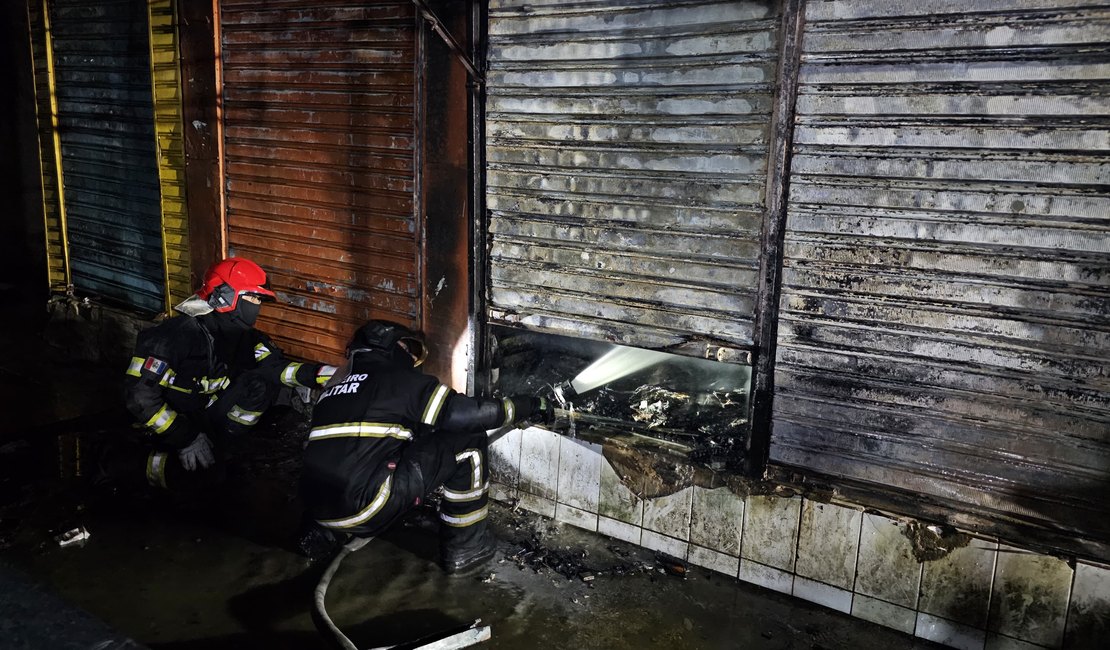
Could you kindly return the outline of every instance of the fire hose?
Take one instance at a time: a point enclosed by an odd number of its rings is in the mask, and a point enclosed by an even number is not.
[[[344,650],[360,650],[337,626],[326,611],[325,600],[328,588],[340,565],[347,556],[363,547],[375,538],[371,537],[354,537],[340,548],[325,570],[314,591],[314,600],[316,615],[315,622],[321,633],[331,635]],[[416,645],[404,644],[414,650],[450,650],[466,648],[491,638],[491,630],[489,626],[480,626],[481,619],[477,619],[472,624],[456,628],[415,641]],[[524,429],[532,425],[525,422],[505,426],[487,432],[490,444],[516,428]],[[379,646],[368,650],[388,650],[399,646]]]
[[[346,543],[338,552],[329,564],[316,587],[314,593],[317,627],[322,623],[344,650],[360,650],[336,625],[326,611],[325,600],[328,588],[341,563],[347,556],[363,547],[374,538],[355,537]],[[480,618],[472,624],[450,630],[416,641],[419,645],[404,644],[416,650],[450,650],[466,648],[489,639],[491,635],[490,626],[479,627]],[[398,647],[397,645],[375,647],[368,650],[387,650]]]

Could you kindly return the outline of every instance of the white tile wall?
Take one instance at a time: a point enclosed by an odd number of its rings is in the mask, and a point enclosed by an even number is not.
[[[987,610],[997,554],[997,543],[973,539],[968,546],[953,550],[942,559],[925,563],[918,611],[944,619],[958,622],[976,629],[982,629],[986,627]]]
[[[1003,545],[999,549],[991,602],[988,631],[1052,647],[1059,647],[1063,640],[1065,620],[1073,576],[1072,568],[1062,560]]]
[[[522,433],[519,475],[519,490],[552,501],[557,498],[559,469],[559,458],[562,436],[536,427],[531,427]]]
[[[519,479],[522,437],[522,431],[518,429],[513,429],[496,440],[489,447],[489,461],[492,480],[503,485],[508,490],[514,492],[519,484]]]
[[[1072,590],[1066,633],[1066,648],[1095,648],[1105,644],[1110,637],[1110,568],[1096,566],[1085,563],[1078,563],[1076,567],[1075,578]]]
[[[739,557],[692,544],[689,547],[688,559],[690,563],[725,575],[737,577],[740,562]]]
[[[806,578],[800,575],[795,575],[793,583],[793,595],[804,599],[844,613],[851,613],[853,596],[851,591]]]
[[[555,500],[533,495],[523,491],[518,492],[518,505],[522,508],[551,519],[555,519],[556,509],[556,504]]]
[[[629,488],[609,463],[603,460],[601,464],[601,478],[599,507],[598,511],[601,516],[641,528],[643,520],[644,502],[633,490]],[[641,477],[630,477],[636,490],[642,491],[643,486]]]
[[[904,607],[856,593],[853,600],[851,615],[859,618],[895,629],[911,635],[914,633],[916,621],[916,612],[912,609]]]
[[[560,467],[558,477],[558,502],[594,514],[595,530],[600,492],[601,470],[603,459],[601,446],[583,441],[560,437]]]
[[[800,517],[801,499],[796,497],[787,499],[773,496],[751,496],[747,501],[745,509],[741,555],[743,559],[748,559],[792,573],[795,565],[797,537]]]
[[[645,528],[642,530],[641,545],[646,548],[664,553],[672,557],[682,560],[686,560],[688,552],[688,542],[661,534],[655,532]]]
[[[875,514],[865,514],[862,519],[860,544],[855,591],[911,610],[917,609],[922,566],[913,556],[911,543],[904,533],[905,526],[894,520]]]
[[[997,634],[988,633],[985,646],[985,650],[1044,650],[1045,646],[1042,646]]]
[[[793,587],[793,573],[765,565],[752,560],[741,559],[738,577],[741,580],[790,595]]]
[[[652,531],[687,542],[690,536],[693,488],[685,488],[671,495],[659,497],[644,502],[643,525],[645,531]]]
[[[597,514],[570,506],[564,503],[558,502],[555,508],[555,520],[575,526],[584,529],[597,532],[598,527],[598,520],[599,518]]]
[[[834,505],[806,500],[802,507],[796,569],[796,574],[845,590],[851,590],[854,585],[862,516],[861,511]]]
[[[983,650],[985,642],[985,631],[974,627],[924,613],[919,612],[917,616],[915,636],[962,650]]]
[[[490,447],[494,498],[517,499],[520,506],[547,517],[686,560],[693,565],[820,604],[857,617],[956,648],[979,650],[1030,650],[1034,648],[1102,648],[1110,636],[1110,568],[1080,562],[1074,571],[1064,561],[977,539],[938,560],[918,563],[900,521],[838,505],[776,496],[740,497],[726,489],[688,488],[664,497],[642,500],[642,477],[619,477],[597,446],[535,428],[507,435]]]
[[[696,487],[692,489],[692,504],[690,541],[694,544],[738,559],[740,554],[744,511],[744,500],[729,489],[721,488],[712,490]]]
[[[490,487],[490,498],[498,501],[507,503],[516,501],[518,497],[518,491],[515,489],[501,483],[495,482],[491,482]]]
[[[641,545],[642,529],[637,523],[636,525],[613,519],[603,516],[599,516],[598,532],[613,538],[637,545]]]

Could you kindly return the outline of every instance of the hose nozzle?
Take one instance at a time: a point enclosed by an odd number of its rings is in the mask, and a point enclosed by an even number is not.
[[[563,409],[567,409],[572,401],[578,394],[572,385],[569,379],[553,386],[553,391],[555,398]]]

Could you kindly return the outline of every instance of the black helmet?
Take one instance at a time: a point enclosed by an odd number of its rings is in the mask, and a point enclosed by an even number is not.
[[[359,350],[375,350],[383,352],[392,358],[405,359],[411,358],[413,367],[418,367],[425,361],[428,351],[422,335],[401,324],[385,320],[371,320],[356,331],[347,347],[348,356]],[[405,357],[393,357],[393,354],[403,353]]]

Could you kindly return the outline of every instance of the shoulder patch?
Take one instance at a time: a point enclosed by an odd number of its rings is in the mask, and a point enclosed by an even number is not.
[[[148,357],[143,365],[143,369],[151,372],[157,375],[161,375],[166,369],[168,365],[166,362],[154,357]]]

